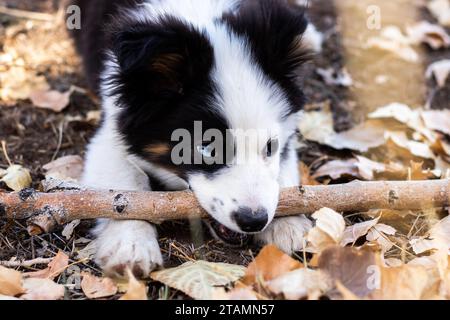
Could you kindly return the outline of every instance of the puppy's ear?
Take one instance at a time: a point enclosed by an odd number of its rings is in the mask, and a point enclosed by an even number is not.
[[[171,17],[166,17],[155,23],[138,22],[122,28],[114,34],[112,43],[113,51],[120,66],[120,72],[124,82],[144,86],[146,93],[179,93],[184,91],[192,84],[202,80],[201,77],[206,77],[212,66],[213,49],[205,35],[191,26]]]
[[[303,8],[293,5],[289,0],[248,0],[242,2],[238,10],[230,14],[224,15],[224,20],[230,27],[233,32],[246,38],[249,42],[254,52],[254,55],[265,71],[277,80],[281,81],[295,77],[297,69],[305,62],[311,59],[311,52],[302,46],[302,36],[306,30],[308,23]]]

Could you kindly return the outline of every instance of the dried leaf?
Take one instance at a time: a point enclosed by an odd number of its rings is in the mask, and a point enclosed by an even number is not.
[[[16,296],[24,292],[24,288],[22,286],[22,274],[18,271],[10,269],[0,266],[0,295],[12,296]]]
[[[439,22],[442,25],[446,27],[450,27],[450,1],[448,0],[432,0],[428,2],[427,7],[428,9]]]
[[[236,281],[245,274],[245,268],[241,266],[222,263],[212,263],[204,261],[196,261],[194,262],[188,262],[178,267],[155,272],[151,273],[151,278],[154,280],[181,291],[195,299],[202,300],[211,299],[216,288],[221,286],[225,286]]]
[[[369,149],[379,147],[385,143],[384,135],[385,129],[378,124],[380,123],[373,121],[368,121],[356,126],[352,129],[348,131],[342,132],[329,137],[324,144],[325,144],[335,149],[340,150],[346,149],[353,150],[361,152],[367,152]]]
[[[400,29],[396,26],[387,26],[381,30],[379,37],[373,37],[367,40],[367,46],[370,48],[375,48],[387,51],[392,53],[396,55],[400,58],[404,60],[412,63],[416,63],[420,61],[419,55],[411,46],[411,42],[409,37],[405,36]]]
[[[447,60],[442,60],[435,62],[428,66],[426,73],[426,77],[429,79],[434,76],[439,87],[441,88],[445,86],[448,77],[450,72],[450,59],[445,59]]]
[[[358,249],[351,247],[343,247],[333,246],[323,251],[319,257],[319,269],[328,274],[335,283],[338,281],[346,288],[360,298],[365,297],[375,289],[372,277],[375,270],[376,272],[377,258],[374,252],[368,249]],[[338,292],[331,292],[330,295],[335,298],[338,294]]]
[[[300,162],[299,167],[300,176],[301,180],[301,185],[320,185],[320,183],[315,180],[311,174],[310,168],[305,164],[302,162]]]
[[[322,106],[322,110],[318,111],[314,111],[306,112],[302,115],[298,126],[301,133],[303,137],[307,140],[317,142],[321,144],[326,144],[327,139],[335,134],[333,120],[333,115],[330,110],[329,104]],[[322,128],[318,131],[317,128]]]
[[[381,246],[383,254],[385,252],[386,252],[392,248],[393,244],[387,237],[387,235],[395,235],[396,231],[396,229],[390,226],[383,224],[377,224],[369,231],[366,237],[367,241],[375,241]]]
[[[29,278],[24,280],[23,285],[27,293],[21,296],[21,299],[28,300],[59,300],[64,297],[65,289],[63,285],[56,284],[56,283],[49,279],[33,278]]]
[[[115,295],[119,291],[112,279],[108,278],[101,278],[94,276],[87,272],[83,272],[82,275],[81,289],[82,289],[84,294],[90,299],[96,299],[108,297]]]
[[[39,108],[51,110],[55,112],[60,112],[64,110],[70,103],[70,97],[74,91],[72,89],[62,93],[58,91],[52,90],[37,90],[32,92],[31,92],[29,97],[33,104],[35,106]]]
[[[27,278],[54,279],[67,269],[69,261],[69,257],[64,252],[60,251],[58,253],[52,260],[48,265],[46,269],[41,270],[33,272],[29,272],[24,274]]]
[[[0,72],[0,100],[8,102],[14,102],[18,100],[24,100],[28,99],[33,91],[40,90],[48,90],[49,86],[44,76],[37,76],[34,72],[30,72],[22,66],[14,66],[3,72]]]
[[[258,256],[255,259],[248,267],[242,280],[241,280],[244,284],[249,285],[263,281],[268,281],[278,277],[290,271],[304,267],[299,261],[295,260],[283,252],[273,245],[268,245],[262,249]]]
[[[83,171],[84,163],[83,159],[79,156],[66,156],[58,159],[47,164],[42,167],[46,172],[46,179],[52,178],[60,180],[70,181],[74,181],[76,182],[80,180]]]
[[[133,274],[128,268],[127,271],[129,279],[127,291],[120,299],[121,300],[148,300],[148,296],[147,295],[148,288],[146,287],[145,283],[138,281]]]
[[[422,21],[413,26],[407,27],[407,32],[409,37],[414,44],[426,43],[433,49],[438,50],[436,49],[446,48],[450,47],[450,36],[446,33],[445,29],[440,26],[432,24],[426,21]]]
[[[360,238],[366,235],[370,230],[372,228],[377,224],[378,224],[379,218],[359,223],[349,226],[345,228],[343,237],[340,244],[345,247],[348,244],[353,243]]]
[[[383,300],[420,300],[424,294],[428,284],[428,275],[426,269],[420,266],[402,265],[404,266],[391,268],[381,267],[379,268],[380,276],[380,287],[370,294],[370,299]]]
[[[424,120],[426,126],[431,129],[434,130],[442,132],[448,135],[450,135],[450,110],[443,110],[439,111],[426,111],[422,112],[422,116]]]
[[[347,160],[335,160],[328,162],[322,166],[314,173],[313,178],[317,178],[329,176],[334,180],[336,180],[344,176],[360,177],[359,172],[357,165],[357,160],[353,159]]]
[[[67,224],[66,224],[62,232],[60,233],[67,239],[65,240],[69,240],[72,236],[75,229],[80,223],[82,221],[78,220],[75,220],[71,222]]]
[[[307,237],[308,242],[307,251],[315,253],[319,253],[329,247],[340,243],[344,234],[345,226],[345,222],[342,216],[336,212],[328,208],[324,208],[314,213],[312,217],[316,220],[316,226],[309,231]]]
[[[19,165],[11,165],[6,171],[6,173],[1,180],[11,189],[15,191],[20,191],[31,186],[32,180],[29,170]]]
[[[267,288],[272,292],[276,294],[283,294],[286,299],[291,300],[297,300],[305,298],[309,296],[320,296],[332,288],[332,284],[328,276],[320,271],[305,268],[301,268],[287,273],[268,282],[267,283]]]
[[[410,153],[413,157],[414,156],[425,159],[434,159],[435,157],[430,147],[426,144],[410,140],[409,140],[404,132],[391,132],[389,131],[385,133],[385,137],[387,141],[392,143],[391,146],[391,150],[397,148],[403,149],[403,153],[404,152]]]

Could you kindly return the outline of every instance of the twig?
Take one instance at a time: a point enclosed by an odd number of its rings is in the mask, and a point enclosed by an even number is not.
[[[11,16],[16,18],[23,19],[35,20],[44,21],[54,21],[55,19],[53,15],[49,14],[22,10],[9,8],[5,6],[0,6],[0,14],[3,14]]]
[[[145,220],[158,223],[168,220],[176,220],[192,218],[203,218],[208,216],[205,210],[201,208],[193,193],[189,191],[173,192],[132,192],[83,190],[71,184],[49,182],[46,190],[61,191],[52,193],[42,193],[29,189],[13,193],[0,193],[0,219],[27,219],[30,234],[51,231],[55,226],[64,224],[74,220],[80,220],[104,218],[120,220]],[[445,207],[449,206],[450,194],[450,179],[445,180],[372,182],[355,182],[339,185],[294,187],[282,190],[277,211],[277,216],[289,216],[303,214],[311,214],[324,207],[328,207],[339,212],[364,212],[371,209],[416,210]]]
[[[22,260],[4,261],[0,261],[0,266],[6,267],[9,268],[16,268],[20,267],[27,268],[34,266],[34,265],[47,264],[51,262],[53,258],[35,258],[37,259],[27,260]]]

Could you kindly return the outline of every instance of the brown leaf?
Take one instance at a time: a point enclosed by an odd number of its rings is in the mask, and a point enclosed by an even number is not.
[[[346,288],[358,297],[362,298],[368,295],[374,289],[371,285],[372,268],[377,267],[377,259],[375,253],[368,249],[358,249],[351,247],[343,247],[335,246],[327,249],[322,252],[319,257],[319,269],[327,273],[332,278],[335,283],[338,281]],[[330,296],[336,296],[338,292],[332,292]]]
[[[29,97],[33,104],[35,106],[39,108],[47,109],[51,110],[55,112],[60,112],[64,110],[68,106],[70,102],[70,97],[74,91],[70,90],[62,93],[58,91],[52,90],[36,90],[31,93]]]
[[[301,180],[301,185],[320,185],[320,183],[318,182],[312,177],[310,169],[307,165],[300,161],[299,168]]]
[[[379,218],[359,223],[346,227],[340,244],[343,246],[353,243],[361,237],[365,236],[370,230],[372,228],[378,223],[379,219]]]
[[[426,21],[422,21],[413,26],[408,27],[407,30],[409,36],[412,42],[416,44],[425,43],[429,45],[433,49],[438,50],[436,49],[446,48],[450,47],[450,36],[446,33],[445,29],[438,25],[432,24]]]
[[[442,25],[446,27],[450,27],[450,2],[447,0],[432,0],[427,3],[427,7],[428,9],[439,22]]]
[[[252,263],[248,267],[245,276],[240,281],[247,285],[251,285],[256,283],[260,283],[260,281],[268,281],[278,277],[286,273],[304,267],[299,261],[295,260],[283,252],[273,245],[269,245],[264,247]]]
[[[307,251],[318,253],[329,247],[340,243],[344,234],[345,226],[345,222],[342,215],[329,208],[323,208],[313,214],[312,216],[316,221],[316,226],[309,231],[307,236],[308,244]]]
[[[380,272],[380,288],[375,290],[370,296],[371,299],[384,300],[420,300],[424,294],[428,284],[428,275],[424,267],[407,265],[404,266],[391,268],[381,267],[379,268]]]
[[[49,266],[45,269],[33,272],[29,272],[24,274],[25,277],[29,278],[54,279],[66,270],[69,262],[69,258],[64,252],[60,251],[58,253],[52,260],[48,265]]]
[[[319,111],[312,111],[306,112],[301,116],[300,121],[298,126],[301,133],[306,140],[317,142],[325,145],[329,137],[335,135],[333,117],[333,115],[330,109],[330,102],[324,102]],[[321,130],[317,130],[317,128],[321,128]]]
[[[119,299],[122,300],[148,300],[148,298],[147,293],[148,289],[144,283],[138,281],[134,276],[132,272],[129,269],[127,270],[128,274],[129,280],[127,292]]]
[[[286,299],[291,300],[297,300],[308,297],[319,297],[332,288],[332,284],[328,276],[319,270],[314,270],[305,268],[301,268],[287,273],[268,282],[267,283],[267,288],[275,294],[283,294]]]
[[[82,275],[81,289],[82,289],[84,294],[90,299],[96,299],[108,297],[115,295],[119,291],[112,279],[108,278],[101,278],[94,276],[87,272],[83,272]]]
[[[22,274],[18,271],[10,269],[0,266],[0,295],[12,296],[16,296],[24,292],[24,288],[22,286]]]
[[[322,166],[314,173],[313,178],[317,178],[329,176],[334,180],[336,180],[344,176],[360,177],[357,165],[357,159],[350,159],[348,160],[334,160],[326,163]]]
[[[58,159],[47,164],[42,167],[46,171],[45,175],[47,179],[50,178],[61,180],[79,181],[83,172],[84,162],[80,156],[75,155],[73,156],[66,156]]]
[[[23,284],[26,291],[20,298],[26,300],[59,300],[64,297],[65,289],[63,285],[56,284],[56,283],[49,279],[33,278],[25,279]]]

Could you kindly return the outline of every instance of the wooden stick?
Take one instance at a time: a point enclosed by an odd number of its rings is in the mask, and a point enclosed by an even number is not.
[[[48,232],[57,225],[62,225],[73,220],[105,218],[121,220],[125,219],[150,221],[154,223],[160,223],[167,220],[172,220],[207,217],[207,213],[200,206],[193,193],[188,191],[174,192],[131,192],[82,190],[69,185],[69,190],[50,193],[40,193],[33,190],[27,189],[17,193],[0,193],[0,218],[7,219],[27,219],[30,226],[30,233]],[[372,209],[417,210],[442,207],[447,207],[450,199],[450,179],[443,180],[374,182],[355,182],[340,185],[295,187],[282,190],[276,216],[286,216],[302,214],[311,214],[325,206],[340,212],[363,212]]]
[[[9,8],[5,6],[0,6],[0,14],[3,14],[11,16],[16,18],[23,19],[35,20],[44,21],[53,21],[56,19],[50,14],[42,13],[38,12],[26,11],[17,9]]]

